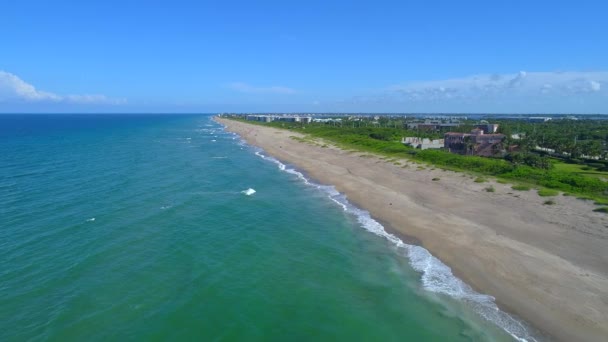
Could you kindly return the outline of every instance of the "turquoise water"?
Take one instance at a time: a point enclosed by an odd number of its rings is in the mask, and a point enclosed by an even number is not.
[[[204,115],[46,115],[24,116],[3,115],[0,120],[0,341],[44,340],[67,341],[96,340],[258,340],[461,341],[512,340],[504,328],[521,337],[528,337],[506,314],[495,314],[492,299],[471,292],[422,249],[406,246],[382,232],[382,227],[330,188],[316,185],[298,173],[245,144]],[[248,196],[243,191],[251,188],[257,192]]]

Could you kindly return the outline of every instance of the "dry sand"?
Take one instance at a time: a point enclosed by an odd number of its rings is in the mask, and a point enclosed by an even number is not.
[[[494,296],[501,308],[522,318],[540,330],[550,339],[562,341],[608,341],[608,215],[594,212],[592,203],[561,195],[554,198],[556,205],[542,205],[549,198],[537,196],[536,191],[514,191],[510,185],[495,182],[475,183],[473,176],[437,169],[422,169],[416,164],[405,160],[389,161],[360,152],[342,150],[329,144],[305,142],[294,138],[303,136],[297,133],[219,118],[220,122],[244,138],[248,143],[260,147],[277,158],[294,165],[321,183],[333,185],[352,202],[368,211],[397,235],[412,237],[453,270],[455,274],[479,292]],[[492,185],[496,192],[488,192],[483,189]]]

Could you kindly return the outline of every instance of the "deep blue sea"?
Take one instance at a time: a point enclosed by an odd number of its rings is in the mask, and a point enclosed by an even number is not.
[[[492,298],[475,293],[451,274],[450,270],[422,248],[406,245],[388,233],[364,211],[354,207],[330,186],[321,186],[224,130],[210,115],[0,115],[0,341],[93,341],[98,340],[271,341],[510,341],[513,335],[531,339],[520,323],[497,309]]]

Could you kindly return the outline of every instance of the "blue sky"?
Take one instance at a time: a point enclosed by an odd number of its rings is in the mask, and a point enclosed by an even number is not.
[[[346,112],[608,113],[608,1],[235,1],[57,1],[4,1],[0,3],[0,112]]]

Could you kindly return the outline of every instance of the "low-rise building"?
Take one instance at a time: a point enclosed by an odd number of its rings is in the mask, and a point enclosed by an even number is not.
[[[449,152],[466,155],[487,156],[485,157],[495,156],[500,154],[504,151],[503,142],[506,135],[500,134],[484,134],[483,130],[479,128],[475,128],[469,133],[463,133],[449,132],[444,135],[444,146]]]
[[[424,150],[429,149],[439,149],[444,147],[444,139],[435,139],[433,140],[428,138],[410,137],[402,137],[402,143],[406,145],[411,146],[415,148]]]
[[[253,121],[270,122],[274,120],[274,117],[273,117],[269,115],[247,115],[246,118],[246,120]]]
[[[482,130],[484,134],[493,134],[497,132],[499,126],[500,125],[496,124],[482,123],[484,124],[479,124],[474,127],[481,129]]]

